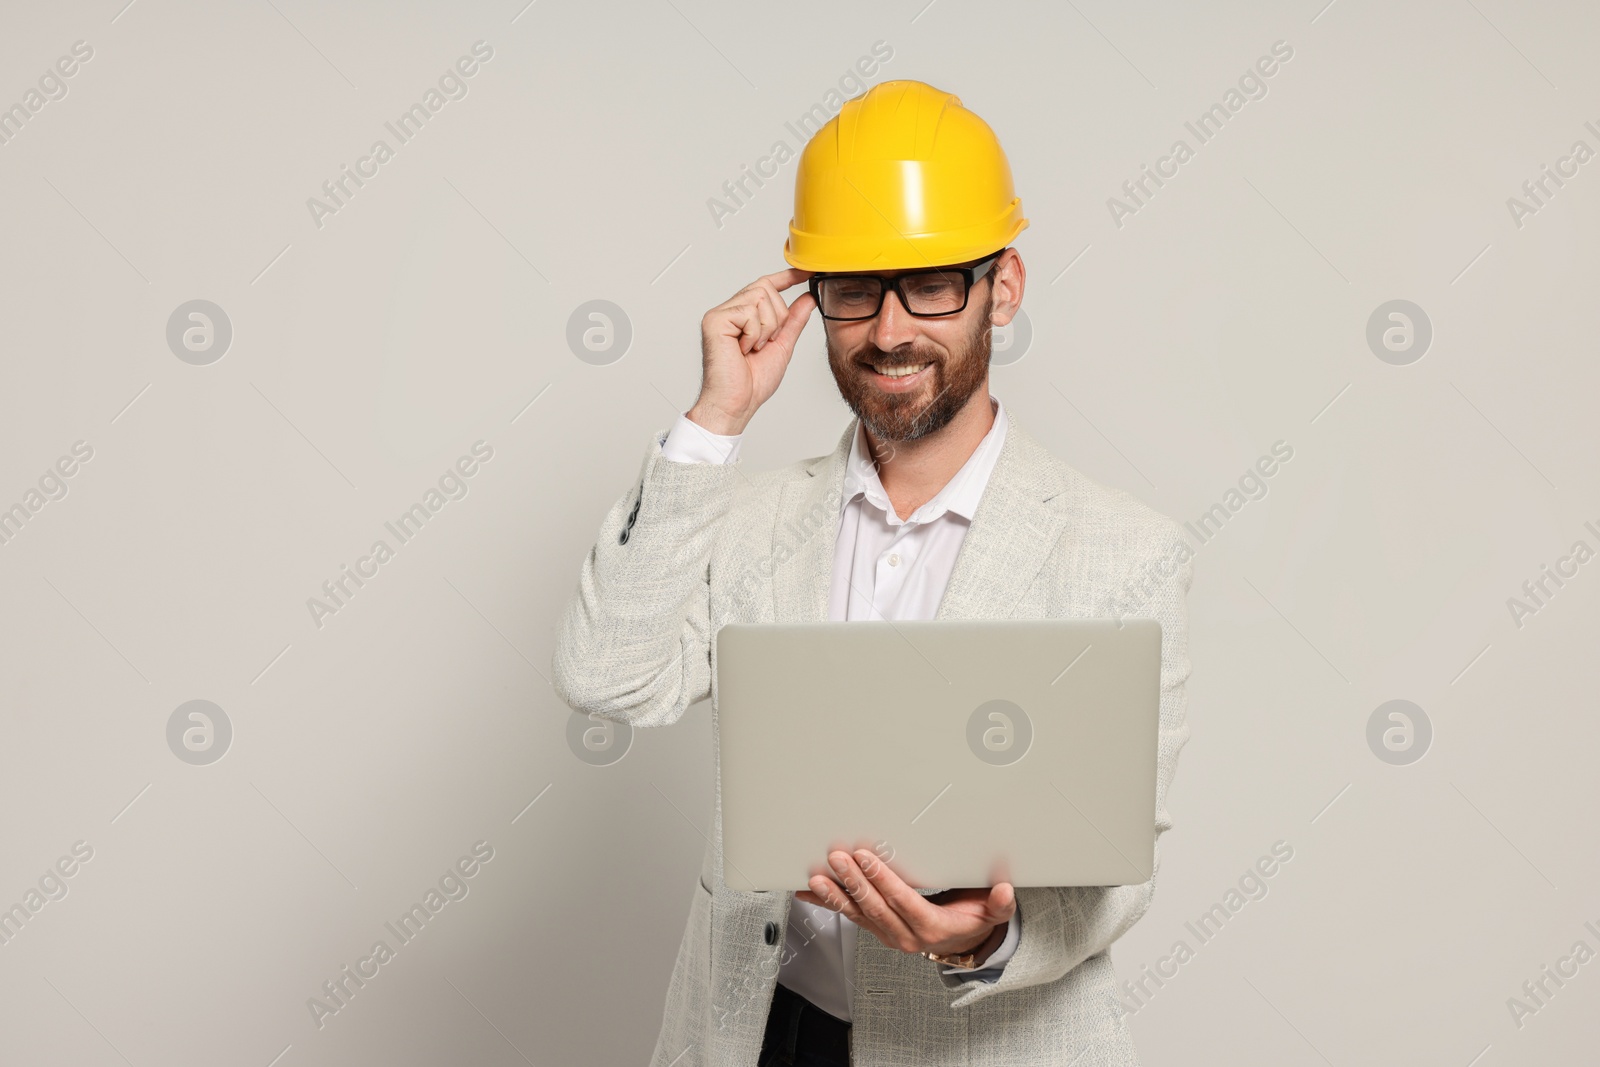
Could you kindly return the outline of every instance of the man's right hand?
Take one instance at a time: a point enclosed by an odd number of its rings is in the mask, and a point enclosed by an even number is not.
[[[808,290],[788,305],[780,293],[811,278],[812,272],[792,268],[759,278],[722,304],[708,311],[702,319],[703,380],[700,395],[686,417],[716,435],[742,434],[755,413],[775,392],[784,374],[798,338],[816,304]]]

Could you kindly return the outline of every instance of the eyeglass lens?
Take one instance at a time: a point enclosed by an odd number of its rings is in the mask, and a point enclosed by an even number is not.
[[[934,315],[951,313],[961,308],[966,296],[966,276],[960,272],[930,271],[903,275],[898,278],[900,291],[909,311],[916,314]],[[883,280],[870,276],[833,276],[819,280],[820,309],[825,315],[840,317],[869,317],[877,311],[883,291]]]

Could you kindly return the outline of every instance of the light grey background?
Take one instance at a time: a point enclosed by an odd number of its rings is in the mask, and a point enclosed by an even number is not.
[[[42,1064],[642,1063],[649,1052],[711,814],[708,708],[697,706],[672,730],[636,732],[625,759],[594,767],[567,747],[568,712],[546,684],[553,627],[606,508],[631,488],[652,435],[695,399],[702,312],[781,260],[794,163],[718,226],[706,201],[760,157],[879,40],[894,51],[869,81],[916,77],[960,94],[1002,137],[1025,205],[1031,347],[992,378],[1009,408],[1068,462],[1180,519],[1198,519],[1280,440],[1294,455],[1196,556],[1188,716],[1155,906],[1112,950],[1119,975],[1133,980],[1183,938],[1195,955],[1129,1007],[1147,1064],[1547,1064],[1589,1061],[1600,1038],[1600,962],[1589,962],[1519,1027],[1506,1001],[1600,926],[1600,851],[1595,850],[1597,561],[1518,626],[1506,602],[1579,540],[1600,548],[1595,293],[1600,161],[1591,161],[1519,228],[1506,202],[1581,139],[1600,150],[1600,13],[1574,2],[1074,4],[628,2],[107,4],[9,6],[0,40],[0,106],[15,104],[80,39],[94,54],[0,151],[5,386],[0,393],[0,508],[16,505],[78,440],[94,454],[0,551],[0,905],[11,906],[80,840],[94,853],[0,953],[0,1062]],[[743,463],[761,470],[827,451],[846,422],[813,321],[781,390],[750,428]],[[321,1029],[306,1004],[478,840],[495,857]],[[315,225],[306,203],[480,39],[494,55],[336,214]],[[320,629],[306,604],[481,439],[494,457]],[[1106,206],[1278,42],[1294,58],[1120,228]],[[1434,728],[1425,758],[1396,767],[1367,747],[1368,718],[1389,699],[1413,700]],[[1423,359],[1397,367],[1368,349],[1368,316],[1396,298],[1425,309],[1434,338]],[[622,359],[594,366],[567,348],[568,315],[596,298],[624,308],[634,336]],[[224,309],[234,336],[221,360],[194,366],[167,347],[168,317],[197,298]],[[168,718],[188,700],[214,701],[233,726],[224,758],[195,766],[168,749]],[[1187,928],[1279,840],[1294,856],[1203,946]]]

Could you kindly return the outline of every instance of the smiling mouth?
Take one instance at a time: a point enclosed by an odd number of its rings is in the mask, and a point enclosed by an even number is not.
[[[932,361],[926,361],[921,363],[897,364],[862,362],[862,366],[873,373],[880,381],[898,385],[917,378],[932,365]]]

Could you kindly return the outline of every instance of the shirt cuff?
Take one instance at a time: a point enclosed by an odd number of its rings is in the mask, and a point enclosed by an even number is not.
[[[1000,945],[980,967],[970,968],[945,967],[946,972],[964,980],[974,979],[993,980],[998,978],[1005,965],[1013,956],[1020,941],[1020,914],[1018,910],[1009,920],[1006,934]]]
[[[709,463],[714,464],[731,463],[737,460],[743,434],[721,435],[710,432],[680,413],[669,432],[660,439],[663,457],[670,461],[684,463]]]

